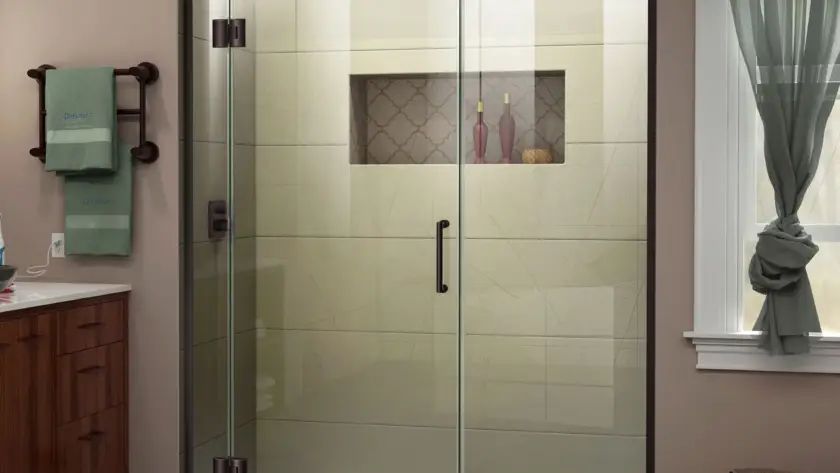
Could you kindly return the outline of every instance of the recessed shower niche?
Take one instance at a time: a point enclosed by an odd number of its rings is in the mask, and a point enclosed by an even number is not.
[[[351,97],[350,164],[458,164],[458,77],[453,74],[413,74],[409,75],[355,75],[350,77]],[[464,76],[461,89],[463,96],[463,154],[466,164],[481,162],[488,164],[510,163],[517,164],[533,160],[561,164],[565,162],[565,73],[561,71],[542,71],[538,72],[503,72]],[[476,138],[487,137],[482,160],[476,152]],[[505,96],[509,99],[511,121],[506,118],[506,124],[499,123],[506,112]],[[477,131],[479,100],[482,104],[482,116],[485,126]],[[512,144],[508,160],[502,143],[504,134]]]

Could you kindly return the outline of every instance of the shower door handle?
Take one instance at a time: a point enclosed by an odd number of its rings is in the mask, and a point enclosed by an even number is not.
[[[448,291],[448,287],[443,281],[444,261],[443,234],[443,230],[450,226],[450,222],[447,220],[441,220],[437,222],[436,231],[436,277],[437,293],[445,293]]]

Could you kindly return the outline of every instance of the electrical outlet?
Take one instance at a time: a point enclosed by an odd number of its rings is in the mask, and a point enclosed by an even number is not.
[[[65,258],[65,250],[64,233],[53,233],[52,236],[51,257],[56,258]]]

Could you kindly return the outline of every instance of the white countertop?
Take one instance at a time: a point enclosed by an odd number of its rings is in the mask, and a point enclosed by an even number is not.
[[[96,284],[62,283],[19,282],[15,284],[17,291],[13,293],[0,293],[0,313],[13,311],[102,296],[131,291],[131,286],[122,284]]]

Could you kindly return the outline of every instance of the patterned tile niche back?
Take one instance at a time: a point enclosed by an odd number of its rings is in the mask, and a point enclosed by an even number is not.
[[[453,77],[437,76],[402,78],[382,76],[365,78],[353,85],[352,101],[351,140],[353,151],[352,164],[434,164],[457,163],[457,79]],[[523,148],[552,148],[555,163],[562,163],[564,159],[565,137],[565,81],[562,75],[533,76],[505,74],[466,79],[464,83],[464,152],[468,163],[474,162],[474,147],[472,129],[476,119],[476,107],[479,95],[484,96],[485,106],[484,118],[490,130],[485,161],[492,163],[501,161],[498,125],[503,109],[503,94],[511,93],[512,112],[516,121],[516,136],[512,161],[520,163]]]

